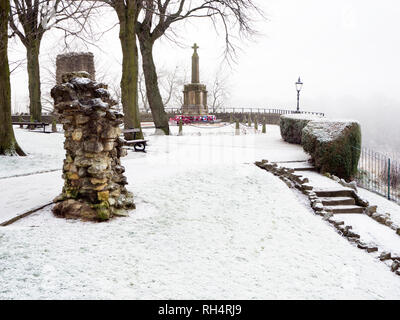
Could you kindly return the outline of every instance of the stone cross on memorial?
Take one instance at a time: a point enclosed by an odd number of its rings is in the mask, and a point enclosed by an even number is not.
[[[196,42],[192,48],[194,49],[194,52],[192,56],[192,83],[200,83],[199,74],[199,57],[197,51],[198,47],[199,48]]]
[[[185,84],[183,93],[184,95],[184,102],[182,108],[182,114],[195,116],[200,115],[208,115],[207,98],[207,93],[206,86],[200,83],[199,68],[199,56],[197,52],[199,46],[195,43],[191,48],[195,50],[192,56],[192,80],[190,84]]]

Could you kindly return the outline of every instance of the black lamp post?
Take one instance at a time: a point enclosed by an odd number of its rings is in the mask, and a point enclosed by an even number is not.
[[[295,83],[297,92],[297,112],[301,112],[299,110],[299,102],[300,92],[302,88],[303,84],[301,81],[300,77],[299,77],[297,82]]]

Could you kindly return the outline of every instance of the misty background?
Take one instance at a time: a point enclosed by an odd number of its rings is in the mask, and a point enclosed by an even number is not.
[[[266,21],[256,17],[255,26],[259,33],[251,39],[233,39],[239,48],[234,60],[226,60],[224,54],[225,42],[221,33],[208,20],[192,19],[175,26],[174,33],[168,33],[172,41],[165,38],[156,42],[154,50],[157,67],[164,74],[176,73],[177,81],[174,90],[175,95],[181,95],[184,81],[190,79],[192,47],[195,41],[199,46],[201,81],[210,86],[216,78],[224,83],[226,93],[224,107],[268,108],[295,109],[296,105],[295,83],[299,75],[304,83],[300,98],[300,110],[324,112],[328,117],[353,119],[361,122],[363,146],[382,152],[400,153],[400,46],[398,39],[400,28],[400,2],[393,0],[340,0],[332,1],[310,0],[256,0],[257,5],[264,11]],[[55,72],[55,55],[69,51],[91,51],[95,54],[96,72],[105,83],[118,87],[121,73],[121,51],[118,32],[117,18],[112,10],[104,9],[101,15],[95,18],[93,29],[95,38],[94,45],[77,40],[66,51],[62,33],[54,29],[45,34],[40,56],[43,96],[49,96],[49,91],[54,84],[52,76]],[[28,99],[26,65],[24,64],[25,50],[16,38],[10,42],[9,57],[13,67],[18,67],[11,73],[13,112],[28,112]],[[167,105],[177,108],[181,105]]]

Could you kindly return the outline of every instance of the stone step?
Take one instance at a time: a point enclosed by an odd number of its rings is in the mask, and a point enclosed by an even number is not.
[[[295,171],[316,171],[315,167],[310,166],[308,167],[302,167],[294,168]]]
[[[353,197],[354,191],[350,189],[329,190],[315,190],[314,188],[314,191],[318,197]]]
[[[285,162],[275,162],[281,166],[292,169],[295,171],[314,171],[315,169],[315,167],[313,165],[306,161],[289,161]]]
[[[326,206],[331,206],[350,205],[355,205],[355,199],[351,197],[322,197],[321,200],[323,205]]]
[[[335,214],[335,213],[346,214],[363,213],[364,212],[364,208],[356,205],[341,205],[339,206],[325,206],[324,209],[328,212]]]

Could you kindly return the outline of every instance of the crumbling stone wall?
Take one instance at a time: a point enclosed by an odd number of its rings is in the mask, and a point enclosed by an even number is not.
[[[62,78],[62,84],[56,86],[50,91],[55,103],[55,110],[64,128],[66,157],[64,163],[62,176],[65,181],[62,194],[55,199],[56,204],[53,209],[54,215],[70,218],[80,218],[86,220],[106,220],[116,215],[126,215],[127,210],[135,208],[132,195],[125,187],[127,180],[123,174],[125,170],[120,161],[120,157],[126,155],[126,150],[122,148],[124,142],[119,136],[121,132],[119,125],[123,123],[123,115],[110,108],[117,103],[111,99],[106,85],[91,80],[89,74],[85,72],[64,74]]]
[[[56,80],[57,84],[61,84],[62,80],[62,75],[66,73],[74,72],[85,71],[90,74],[90,79],[95,80],[95,74],[94,57],[91,52],[75,52],[77,53],[71,52],[73,53],[62,54],[57,56],[56,61]]]

